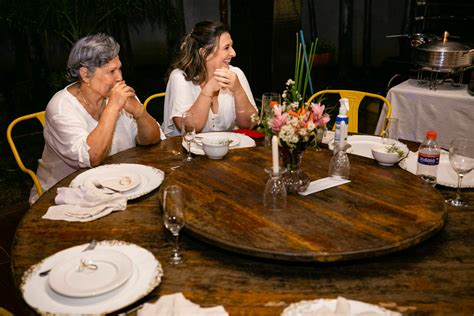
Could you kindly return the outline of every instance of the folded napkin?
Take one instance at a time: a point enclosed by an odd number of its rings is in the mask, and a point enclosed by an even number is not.
[[[260,139],[266,136],[265,135],[265,134],[254,130],[244,129],[235,129],[237,130],[233,130],[232,132],[246,135],[254,139]]]
[[[313,181],[309,184],[308,188],[304,191],[299,193],[301,195],[307,195],[327,189],[336,186],[344,184],[350,182],[350,180],[343,179],[334,177],[327,177],[317,180]]]
[[[91,221],[107,215],[114,211],[125,210],[127,205],[127,197],[119,193],[109,194],[103,193],[83,187],[69,188],[71,187],[60,187],[57,191],[57,195],[55,201],[57,205],[49,207],[48,212],[41,218],[53,220],[77,221],[82,222]]]
[[[161,296],[157,302],[152,304],[147,302],[142,308],[138,310],[137,316],[187,316],[191,315],[196,316],[228,316],[228,314],[222,306],[218,306],[207,308],[203,308],[196,304],[186,299],[182,293],[176,293],[174,294]]]
[[[284,310],[281,316],[291,316],[302,315],[309,316],[401,316],[400,313],[391,311],[376,305],[369,304],[357,301],[349,300],[343,297],[338,297],[334,304],[334,300],[326,300],[304,301],[292,304]]]

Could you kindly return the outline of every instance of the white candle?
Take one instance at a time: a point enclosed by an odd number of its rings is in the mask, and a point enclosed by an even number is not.
[[[279,166],[278,147],[278,137],[274,135],[272,138],[272,154],[273,168],[273,172],[274,174],[278,174],[279,172]]]

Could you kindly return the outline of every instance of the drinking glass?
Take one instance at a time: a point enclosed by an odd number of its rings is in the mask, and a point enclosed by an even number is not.
[[[463,178],[465,175],[474,169],[474,139],[455,139],[451,144],[449,151],[449,160],[452,167],[456,172],[458,176],[458,179],[456,197],[445,201],[455,207],[465,207],[469,204],[462,198],[460,190]]]
[[[384,122],[384,126],[382,131],[382,135],[383,143],[388,145],[392,145],[395,144],[398,140],[398,136],[399,122],[397,118],[386,118]]]
[[[183,258],[179,251],[179,242],[178,244],[179,233],[181,229],[185,224],[183,201],[182,188],[177,185],[171,185],[166,187],[164,191],[163,206],[163,218],[165,227],[171,232],[174,237],[174,245],[172,253],[169,258],[169,262],[173,264],[178,264],[182,262]]]
[[[182,116],[182,126],[181,130],[183,139],[186,143],[188,152],[185,158],[184,159],[185,162],[188,162],[192,160],[191,151],[191,144],[194,139],[196,134],[195,131],[194,119],[192,113],[188,112],[185,112]]]
[[[272,111],[272,107],[276,104],[281,104],[281,96],[279,93],[271,92],[267,92],[262,95],[261,114],[260,122],[262,122],[270,116]],[[270,134],[265,136],[264,145],[266,146],[270,146],[271,144],[271,138]]]
[[[270,176],[266,184],[263,199],[265,208],[273,211],[277,211],[284,210],[287,204],[287,193],[285,183],[283,179],[283,175],[287,172],[285,168],[280,168],[279,173],[274,173],[272,167],[266,167],[265,172]]]
[[[334,153],[331,159],[329,167],[329,173],[328,171],[330,177],[334,177],[342,179],[349,179],[350,169],[350,163],[349,158],[346,152],[350,147],[350,145],[344,142],[340,142],[335,144]]]

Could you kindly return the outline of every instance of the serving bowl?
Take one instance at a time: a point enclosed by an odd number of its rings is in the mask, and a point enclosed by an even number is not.
[[[405,157],[408,152],[408,148],[404,144],[398,143],[394,145],[384,144],[376,144],[371,148],[372,154],[374,158],[380,165],[385,166],[391,166],[398,162]]]
[[[226,137],[216,137],[208,138],[204,137],[202,140],[202,144],[204,152],[210,159],[219,160],[217,159],[222,159],[227,153],[229,149],[229,145],[232,141]]]

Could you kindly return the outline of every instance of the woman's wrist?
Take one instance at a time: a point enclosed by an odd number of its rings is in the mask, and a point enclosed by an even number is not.
[[[212,96],[214,95],[210,94],[205,93],[202,89],[201,92],[202,95],[211,99],[214,97]]]
[[[139,120],[145,113],[145,108],[142,106],[141,106],[137,113],[134,114],[134,118],[135,120]]]

